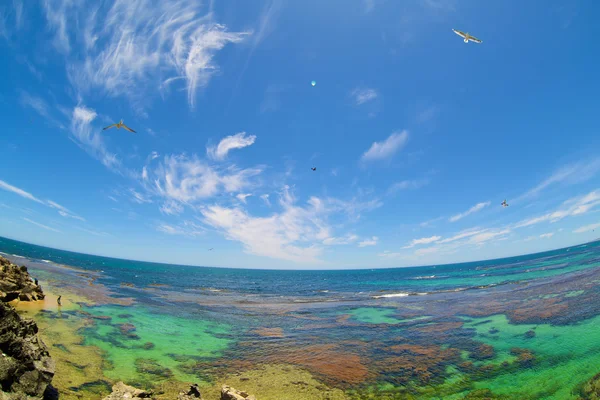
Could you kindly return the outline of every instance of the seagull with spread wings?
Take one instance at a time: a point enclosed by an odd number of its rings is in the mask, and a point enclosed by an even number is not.
[[[454,33],[455,33],[463,38],[465,43],[467,43],[470,41],[472,41],[476,43],[481,43],[483,42],[479,39],[473,36],[468,33],[463,32],[458,30],[452,29]]]
[[[115,127],[118,129],[123,128],[133,133],[135,133],[137,132],[127,126],[123,123],[123,120],[120,120],[120,122],[115,124],[110,125],[102,129],[105,130]]]

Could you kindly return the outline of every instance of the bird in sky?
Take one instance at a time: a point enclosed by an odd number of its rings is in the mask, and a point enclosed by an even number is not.
[[[135,133],[137,132],[127,126],[123,123],[123,120],[120,120],[120,122],[115,124],[110,125],[102,129],[105,130],[115,127],[118,129],[123,128],[133,133]]]
[[[508,203],[507,203],[506,199],[500,204],[504,207],[508,207]]]
[[[312,167],[311,169],[312,171],[316,171],[316,167]]]
[[[472,41],[476,43],[481,43],[483,42],[479,39],[473,36],[468,33],[463,32],[458,30],[452,29],[454,33],[455,33],[463,38],[465,43],[467,43],[470,41]]]

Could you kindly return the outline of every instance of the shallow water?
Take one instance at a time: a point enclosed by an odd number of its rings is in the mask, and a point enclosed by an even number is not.
[[[271,384],[279,382],[297,386],[292,376],[304,376],[305,398],[320,398],[317,392],[348,399],[379,398],[461,399],[478,389],[488,389],[500,399],[576,399],[582,394],[582,385],[600,371],[600,243],[509,259],[433,267],[377,270],[304,272],[205,268],[136,262],[63,252],[0,238],[0,250],[15,262],[27,264],[35,277],[54,294],[63,291],[76,304],[68,310],[49,309],[35,318],[71,320],[80,343],[53,341],[54,353],[72,345],[87,349],[105,360],[94,380],[101,382],[123,381],[148,387],[171,381],[196,382],[209,390],[224,379],[236,380],[239,372],[259,381],[249,384],[261,400],[296,398],[289,394],[275,396]],[[260,382],[259,368],[269,368],[268,381]],[[105,390],[106,383],[96,383],[98,392]],[[78,386],[73,391],[84,391],[90,388]]]

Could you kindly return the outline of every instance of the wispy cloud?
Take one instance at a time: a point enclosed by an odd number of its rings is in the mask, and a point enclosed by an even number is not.
[[[525,219],[515,224],[515,228],[519,228],[526,227],[549,221],[553,223],[570,216],[582,215],[586,213],[599,205],[600,205],[600,190],[596,190],[585,195],[572,198],[564,202],[558,210],[535,217]]]
[[[121,173],[121,162],[117,158],[116,154],[110,153],[107,149],[103,138],[97,129],[93,129],[91,124],[97,117],[95,110],[82,106],[76,106],[73,110],[71,120],[71,133],[74,141],[77,145],[95,158],[102,162],[106,167],[116,172]]]
[[[0,189],[12,192],[22,197],[27,199],[47,206],[56,209],[61,216],[76,219],[81,221],[85,221],[85,219],[75,214],[69,210],[65,207],[51,200],[43,201],[26,191],[15,186],[11,185],[4,181],[0,180]]]
[[[11,185],[4,181],[0,180],[0,189],[1,189],[12,192],[20,196],[25,198],[36,202],[41,204],[45,204],[43,201],[37,198],[30,193],[23,190],[17,187]]]
[[[538,237],[543,238],[550,238],[555,234],[553,233],[544,233],[546,234],[542,234]]]
[[[583,161],[563,166],[554,172],[554,173],[539,184],[528,191],[524,194],[513,200],[513,203],[521,201],[528,198],[535,197],[545,189],[556,184],[565,184],[567,185],[581,183],[589,180],[595,176],[600,172],[600,158],[597,158],[589,160]]]
[[[63,206],[53,201],[47,199],[46,203],[51,207],[58,210],[58,213],[63,217],[76,219],[81,221],[85,221],[85,219],[71,212],[70,210]]]
[[[252,194],[242,193],[240,193],[236,195],[236,198],[241,201],[241,202],[246,203],[246,198],[252,196]]]
[[[192,237],[196,237],[205,234],[206,230],[200,225],[191,221],[187,220],[182,223],[178,225],[172,225],[164,223],[161,223],[156,226],[157,231],[171,235],[179,235]]]
[[[256,139],[256,135],[250,135],[246,136],[246,132],[241,132],[234,135],[228,136],[221,140],[217,146],[211,146],[207,147],[207,155],[213,159],[217,160],[221,160],[225,159],[229,151],[236,149],[240,149],[252,145]]]
[[[106,232],[96,231],[80,227],[74,227],[77,229],[83,232],[85,232],[92,235],[102,237],[108,237],[113,236]]]
[[[375,5],[375,0],[363,0],[365,11],[366,13],[370,13],[374,9]]]
[[[257,177],[263,170],[262,165],[253,168],[239,169],[233,165],[223,166],[213,166],[195,156],[190,157],[183,155],[167,155],[157,163],[156,167],[147,169],[147,178],[143,182],[147,194],[134,197],[137,202],[152,202],[151,197],[163,198],[164,204],[159,208],[163,214],[174,215],[183,212],[183,206],[188,205],[192,207],[202,201],[223,193],[240,193],[244,190],[258,187]]]
[[[207,85],[211,77],[220,70],[214,59],[215,54],[229,44],[242,42],[249,32],[230,32],[227,27],[215,21],[215,15],[206,9],[203,2],[176,0],[157,3],[151,0],[115,0],[104,6],[69,0],[44,0],[43,4],[48,25],[54,31],[54,44],[59,51],[68,56],[68,74],[71,81],[79,91],[101,90],[110,96],[127,96],[134,106],[144,103],[146,97],[160,87],[164,91],[177,81],[184,81],[189,105],[194,109],[197,90]],[[77,34],[70,34],[69,26],[78,26]]]
[[[356,105],[361,105],[373,100],[374,100],[379,96],[376,90],[368,88],[355,88],[351,93]]]
[[[429,179],[422,179],[420,180],[405,180],[395,183],[388,188],[388,193],[394,193],[402,190],[415,189],[420,188],[429,184]]]
[[[369,246],[373,246],[377,245],[378,240],[378,236],[374,236],[370,239],[366,239],[360,242],[359,242],[358,246],[362,248],[363,247]]]
[[[26,221],[37,226],[47,230],[59,233],[61,233],[61,231],[57,229],[50,227],[34,221],[28,218],[22,218]]]
[[[434,236],[417,239],[413,239],[410,243],[410,244],[402,248],[406,249],[414,247],[418,245],[430,244],[438,241],[442,238],[439,236],[434,235]]]
[[[264,201],[266,205],[270,207],[271,205],[271,203],[269,199],[270,195],[268,194],[264,194],[259,197]]]
[[[481,233],[485,232],[485,230],[483,229],[476,228],[472,228],[470,229],[464,230],[448,238],[444,239],[439,242],[441,244],[454,242],[463,239],[480,234]]]
[[[139,204],[148,203],[152,203],[152,200],[146,197],[142,194],[133,189],[130,189],[131,196],[132,194],[131,200]]]
[[[401,132],[394,132],[385,140],[381,142],[374,142],[368,150],[362,155],[361,160],[365,162],[382,160],[390,158],[406,144],[409,136],[408,132],[405,130]]]
[[[449,218],[450,223],[451,222],[455,222],[466,217],[467,216],[480,211],[486,207],[487,207],[492,203],[489,201],[485,202],[482,202],[475,205],[466,211],[462,213],[457,214]]]
[[[345,245],[353,243],[357,241],[358,240],[358,236],[353,234],[348,234],[348,235],[341,237],[327,237],[327,238],[323,240],[323,244],[328,245]]]
[[[600,228],[600,223],[596,223],[598,224],[593,224],[582,226],[581,227],[574,230],[573,233],[583,233],[591,231],[593,231],[596,229]]]
[[[26,92],[22,91],[20,97],[20,101],[22,105],[29,107],[35,110],[37,113],[46,118],[50,117],[48,110],[48,106],[45,101],[41,98],[30,94]]]

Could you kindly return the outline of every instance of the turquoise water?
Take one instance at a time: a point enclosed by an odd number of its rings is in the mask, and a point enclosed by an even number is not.
[[[461,399],[479,389],[488,389],[500,399],[578,399],[583,384],[600,371],[600,246],[598,242],[561,250],[501,260],[431,267],[377,270],[328,271],[284,271],[205,268],[139,262],[83,255],[45,248],[0,238],[0,250],[17,262],[30,265],[30,271],[53,290],[68,290],[93,299],[64,314],[90,320],[79,332],[84,338],[83,345],[97,347],[107,362],[103,368],[106,378],[149,385],[164,380],[191,381],[210,386],[219,375],[267,364],[289,364],[306,370],[326,385],[342,389],[349,398],[388,398]],[[74,266],[76,270],[62,268],[60,264]],[[351,369],[341,367],[352,363]]]

